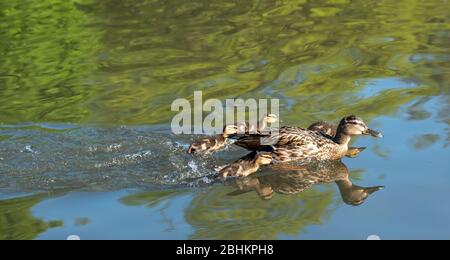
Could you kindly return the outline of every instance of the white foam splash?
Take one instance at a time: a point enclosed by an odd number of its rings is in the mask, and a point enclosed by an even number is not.
[[[188,162],[188,166],[195,172],[198,172],[198,167],[196,163],[192,160]]]
[[[150,151],[143,151],[136,153],[132,154],[128,154],[118,157],[113,158],[112,160],[107,162],[101,163],[97,163],[93,166],[96,168],[103,168],[116,166],[120,166],[126,164],[139,162],[152,154],[152,152]]]
[[[31,145],[26,145],[23,151],[22,149],[20,152],[25,153],[33,153],[33,154],[37,153],[37,152],[33,150]]]
[[[122,144],[112,144],[102,148],[104,147],[98,146],[94,146],[88,147],[88,151],[91,152],[96,152],[100,151],[107,152],[111,152],[118,151],[121,147],[122,149]]]

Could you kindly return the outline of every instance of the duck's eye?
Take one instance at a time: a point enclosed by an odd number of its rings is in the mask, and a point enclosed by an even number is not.
[[[348,122],[347,123],[347,124],[359,126],[363,128],[366,128],[366,126],[363,122],[359,121],[350,121]]]

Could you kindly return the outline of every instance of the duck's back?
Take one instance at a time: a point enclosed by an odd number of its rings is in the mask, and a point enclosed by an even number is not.
[[[318,132],[296,127],[281,127],[278,133],[274,133],[270,136],[252,135],[248,135],[241,138],[234,144],[250,150],[264,150],[271,149],[275,160],[284,162],[285,161],[298,160],[312,158],[323,160],[334,159],[339,145],[331,139],[326,137]]]

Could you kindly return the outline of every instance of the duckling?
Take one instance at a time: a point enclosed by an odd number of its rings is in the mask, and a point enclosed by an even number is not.
[[[257,126],[248,122],[242,122],[237,124],[238,128],[238,133],[253,134],[257,133],[261,133],[266,129],[267,125],[268,124],[272,124],[277,122],[280,121],[277,115],[275,114],[269,114],[265,116],[258,122]]]
[[[247,176],[258,171],[261,165],[269,165],[272,161],[272,157],[270,153],[261,152],[261,153],[253,152],[226,166],[219,171],[215,178],[224,179],[228,177],[238,177]]]
[[[313,159],[321,161],[326,160],[337,160],[347,155],[348,149],[348,144],[353,136],[360,135],[372,135],[378,137],[382,136],[379,132],[369,129],[362,119],[356,116],[352,115],[343,118],[338,125],[335,136],[331,138],[324,135],[319,132],[296,127],[290,127],[286,126],[280,128],[279,133],[261,138],[261,135],[248,135],[241,138],[234,144],[250,150],[258,150],[271,151],[272,156],[274,161],[283,162],[305,160]]]
[[[227,138],[231,135],[236,134],[237,132],[237,126],[233,125],[229,125],[225,126],[222,134],[216,135],[211,137],[207,137],[194,141],[190,146],[188,150],[189,155],[190,154],[197,153],[202,153],[206,154],[211,153],[220,149],[225,146]]]
[[[331,137],[334,137],[336,134],[337,129],[337,125],[332,124],[324,121],[320,121],[312,124],[306,129],[310,130],[317,131],[327,135]]]

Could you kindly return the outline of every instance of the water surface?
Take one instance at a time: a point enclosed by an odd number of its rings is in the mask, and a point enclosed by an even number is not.
[[[0,5],[0,239],[64,239],[70,235],[78,235],[83,239],[120,238],[157,239],[364,239],[374,234],[384,239],[450,238],[450,207],[445,200],[449,196],[450,94],[450,4],[447,0],[355,1],[339,0],[317,1],[191,1],[187,2],[126,0],[122,1],[79,0],[63,1],[5,0]],[[369,147],[356,158],[343,158],[343,165],[327,168],[326,179],[315,170],[276,176],[274,170],[264,169],[259,176],[242,183],[214,183],[210,178],[215,166],[229,162],[247,153],[233,145],[209,158],[188,156],[184,151],[195,136],[177,136],[170,133],[171,103],[176,98],[192,99],[194,90],[202,90],[206,98],[278,98],[281,102],[280,111],[284,124],[304,126],[319,120],[337,121],[345,115],[358,114],[371,126],[384,134],[384,139],[358,138],[351,145]],[[355,205],[348,195],[349,182],[356,187],[386,186]]]

